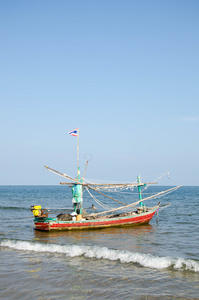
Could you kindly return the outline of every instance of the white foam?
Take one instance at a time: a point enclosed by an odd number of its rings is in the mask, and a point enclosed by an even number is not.
[[[2,248],[3,247],[7,247],[18,250],[39,252],[56,253],[63,254],[70,257],[83,256],[87,258],[106,259],[112,261],[118,260],[122,263],[136,263],[141,266],[156,269],[161,269],[172,268],[176,270],[185,270],[190,271],[199,272],[199,262],[189,259],[179,258],[163,257],[155,256],[148,254],[132,252],[125,250],[118,250],[110,249],[106,247],[93,246],[77,245],[68,245],[50,244],[36,243],[25,241],[3,240],[0,244]]]

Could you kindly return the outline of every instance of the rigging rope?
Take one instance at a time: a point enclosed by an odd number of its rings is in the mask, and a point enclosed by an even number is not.
[[[95,202],[99,204],[98,205],[105,209],[111,209],[113,208],[109,206],[105,204],[104,204],[100,201],[93,195],[91,193],[87,187],[86,188],[86,189],[89,194],[93,199],[95,201],[97,201]]]
[[[154,198],[156,198],[162,195],[162,196],[178,189],[178,188],[182,186],[176,186],[178,187],[174,187],[168,190],[160,192],[154,195],[143,199],[127,205],[117,208],[104,212],[103,212],[92,214],[92,216],[94,216],[102,214],[111,212],[119,210],[121,210],[131,207],[135,206],[141,202]]]
[[[158,182],[156,181],[167,174],[168,174],[168,179],[169,177],[169,173],[170,173],[168,170],[167,172],[158,177],[155,181],[154,179],[154,182]],[[142,191],[142,192],[148,188],[148,187],[152,185],[153,184],[150,184],[146,186]]]

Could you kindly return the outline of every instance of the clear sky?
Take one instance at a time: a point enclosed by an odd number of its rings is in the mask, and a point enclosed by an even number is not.
[[[76,138],[68,135],[68,131],[80,127],[80,165],[83,174],[85,153],[91,153],[93,157],[88,166],[86,177],[90,179],[127,182],[134,181],[139,173],[143,180],[154,180],[166,171],[170,170],[170,180],[164,178],[158,182],[165,185],[199,185],[199,0],[169,0],[165,1],[155,0],[73,0],[38,0],[30,1],[20,0],[0,1],[0,185],[58,184],[63,179],[45,170],[44,164],[72,176],[76,176]]]

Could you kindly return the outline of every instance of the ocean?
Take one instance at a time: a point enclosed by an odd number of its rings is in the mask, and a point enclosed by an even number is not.
[[[146,206],[153,206],[161,200],[161,204],[171,203],[171,206],[163,206],[148,225],[118,228],[111,228],[96,230],[48,232],[41,232],[34,230],[33,216],[30,210],[30,205],[40,205],[44,208],[49,208],[53,212],[58,214],[63,208],[72,208],[71,191],[65,186],[0,186],[0,299],[116,299],[199,299],[199,187],[181,187],[175,192],[149,202],[145,202]],[[133,202],[128,190],[120,194],[112,191],[112,196],[117,197],[127,204]],[[93,204],[98,207],[92,198],[88,197],[85,191],[84,208],[88,209]],[[169,188],[153,186],[146,190],[147,194]],[[114,206],[110,199],[105,199],[105,203]],[[133,197],[138,197],[135,190]]]

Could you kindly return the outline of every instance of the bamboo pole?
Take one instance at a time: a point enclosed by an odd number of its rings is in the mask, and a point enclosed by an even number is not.
[[[87,160],[86,163],[84,173],[82,179],[84,179],[87,168],[88,162]]]
[[[66,174],[64,174],[49,167],[45,165],[43,166],[48,169],[50,171],[60,176],[64,177],[73,181],[75,181],[77,180],[73,178]]]
[[[143,186],[149,184],[159,184],[156,182],[152,182],[150,183],[139,183],[141,184],[135,183],[112,183],[114,184],[106,183],[80,183],[84,186],[98,186],[103,189],[104,188],[108,188],[106,189],[111,188],[130,187],[134,187]],[[60,184],[65,185],[71,184],[69,183],[60,182]],[[56,172],[61,176],[66,174],[59,173],[61,172],[56,171]],[[63,177],[65,177],[64,175]]]

